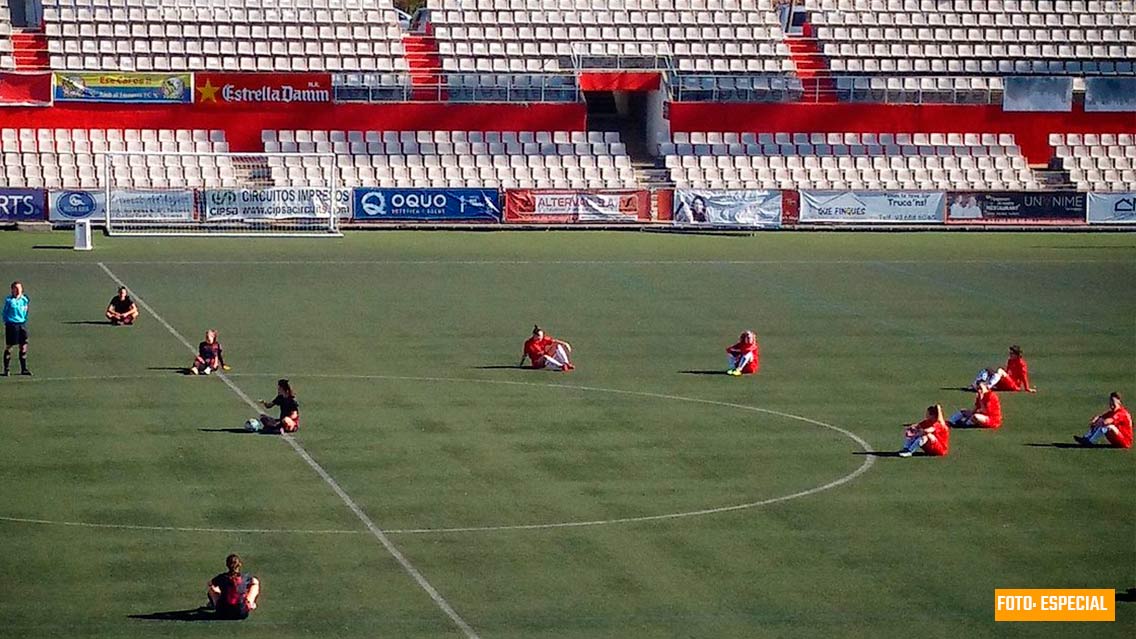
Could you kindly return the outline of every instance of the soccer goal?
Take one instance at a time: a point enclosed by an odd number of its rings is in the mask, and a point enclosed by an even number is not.
[[[335,154],[117,152],[105,154],[105,222],[108,235],[340,236],[339,217],[349,217],[350,194],[342,185]]]

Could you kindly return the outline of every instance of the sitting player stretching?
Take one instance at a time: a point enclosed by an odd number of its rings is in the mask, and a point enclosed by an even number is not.
[[[569,371],[575,368],[570,360],[571,354],[571,345],[566,342],[554,338],[545,334],[539,326],[534,326],[532,335],[523,345],[522,357],[518,366],[523,368],[526,358],[530,360],[532,368],[537,369],[546,368],[557,371]]]
[[[908,425],[905,430],[905,442],[903,448],[897,453],[901,457],[911,457],[917,449],[921,449],[929,456],[946,456],[949,452],[950,430],[944,419],[941,405],[934,405],[927,408],[926,415],[923,420],[915,424]]]
[[[992,390],[1015,392],[1022,391],[1035,393],[1037,389],[1031,386],[1029,379],[1028,366],[1019,345],[1011,345],[1009,349],[1009,355],[1005,368],[991,369],[985,369],[980,371],[972,387],[976,388],[979,381],[986,381]]]
[[[985,381],[978,381],[975,402],[973,410],[960,410],[947,421],[950,426],[976,427],[994,429],[1000,428],[1002,424],[1002,416],[1000,404],[1000,400]]]
[[[746,331],[741,334],[737,343],[727,348],[728,360],[728,367],[727,374],[734,376],[757,373],[759,369],[759,348],[754,331]]]
[[[263,426],[263,433],[292,433],[298,430],[300,423],[299,405],[289,381],[285,379],[278,380],[276,397],[270,401],[260,401],[266,410],[277,406],[280,415],[279,419],[263,414],[258,417]]]
[[[1117,448],[1131,448],[1133,443],[1133,427],[1131,414],[1123,405],[1119,393],[1114,392],[1109,395],[1109,410],[1093,418],[1090,424],[1090,430],[1083,436],[1074,436],[1075,441],[1083,446],[1092,446],[1103,435],[1110,446]]]
[[[204,341],[199,344],[199,351],[190,369],[190,373],[194,375],[208,375],[214,371],[222,369],[230,371],[230,367],[224,364],[222,345],[217,341],[217,331],[211,329],[206,332]]]
[[[214,610],[218,619],[240,620],[247,618],[250,612],[256,609],[260,587],[259,580],[254,576],[242,574],[242,561],[238,555],[230,554],[226,559],[227,571],[214,577],[207,585],[208,606]]]
[[[139,313],[138,309],[135,303],[129,295],[125,287],[119,287],[117,293],[110,301],[106,310],[105,315],[112,325],[132,325],[138,317]]]

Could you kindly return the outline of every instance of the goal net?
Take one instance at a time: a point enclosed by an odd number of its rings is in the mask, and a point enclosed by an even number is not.
[[[335,156],[331,154],[118,152],[105,155],[105,224],[109,235],[152,235],[339,236],[339,217],[349,215],[350,195],[342,186]]]

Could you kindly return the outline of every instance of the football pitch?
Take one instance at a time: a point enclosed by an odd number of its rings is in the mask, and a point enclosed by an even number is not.
[[[1007,233],[668,235],[651,233],[417,232],[353,233],[342,239],[98,239],[92,253],[72,253],[69,234],[0,233],[0,280],[21,280],[30,299],[31,377],[0,378],[0,637],[389,637],[393,638],[1130,637],[1136,632],[1136,602],[1125,595],[1113,624],[994,624],[994,588],[1136,588],[1136,460],[1131,451],[1066,447],[1117,390],[1136,406],[1136,234]],[[1004,364],[1011,343],[1023,346],[1038,394],[1001,394],[1006,424],[998,431],[955,430],[949,457],[901,459],[866,454],[900,447],[903,423],[919,420],[927,404],[969,408],[973,395],[961,390],[981,367]],[[259,608],[246,622],[185,622],[232,551],[263,584]],[[293,440],[241,432],[253,400],[272,398],[279,377],[291,379],[301,405],[302,427]],[[533,323],[573,345],[577,371],[558,373],[515,368]],[[231,371],[225,378],[184,376],[196,345],[210,327],[218,330]],[[756,377],[726,377],[724,349],[746,328],[759,335],[762,369]],[[144,304],[138,325],[111,328],[101,318],[119,280]]]

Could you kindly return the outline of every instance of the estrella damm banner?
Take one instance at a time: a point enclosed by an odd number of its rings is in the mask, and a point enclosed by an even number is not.
[[[141,103],[191,103],[193,99],[193,77],[191,73],[109,72],[55,72],[53,76],[53,99],[58,102],[76,101],[81,102]]]
[[[1111,589],[995,589],[995,622],[1074,622],[1115,621],[1116,610],[1115,591]]]

